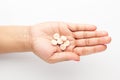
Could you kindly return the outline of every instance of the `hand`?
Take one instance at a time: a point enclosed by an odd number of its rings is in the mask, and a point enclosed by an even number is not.
[[[31,37],[31,41],[33,52],[37,55],[44,60],[49,63],[54,63],[64,61],[72,60],[79,61],[80,59],[79,55],[80,56],[88,55],[89,54],[103,51],[107,48],[106,44],[110,43],[111,39],[106,31],[96,31],[96,26],[92,25],[80,24],[76,24],[60,22],[44,22],[46,23],[42,23],[32,26],[30,31]],[[57,46],[53,46],[51,43],[52,38],[55,33],[59,33],[61,35],[67,36],[68,40],[70,40],[70,45],[65,51],[61,51],[59,47]]]

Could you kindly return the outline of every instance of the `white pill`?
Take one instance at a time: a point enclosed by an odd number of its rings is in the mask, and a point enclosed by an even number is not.
[[[66,41],[67,39],[67,37],[66,36],[62,36],[60,37],[62,41]]]
[[[62,44],[64,42],[60,39],[61,38],[57,39],[57,44]]]
[[[60,37],[61,36],[57,33],[56,32],[53,36],[54,39],[59,39]]]
[[[57,45],[57,41],[55,40],[51,40],[52,45]]]
[[[65,50],[66,48],[67,47],[63,44],[61,44],[60,47],[61,50]]]
[[[64,42],[65,47],[66,46],[69,46],[70,45],[70,41],[68,40]]]

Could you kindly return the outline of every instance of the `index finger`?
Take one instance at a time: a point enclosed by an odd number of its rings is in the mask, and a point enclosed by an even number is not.
[[[69,29],[74,32],[77,31],[94,31],[98,28],[96,26],[88,24],[77,24],[69,23],[67,24]]]

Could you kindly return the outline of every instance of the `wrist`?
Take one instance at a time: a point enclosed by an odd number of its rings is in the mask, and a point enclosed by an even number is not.
[[[26,26],[24,30],[24,34],[25,33],[23,36],[25,40],[24,41],[24,46],[26,51],[32,51],[32,47],[31,44],[32,46],[31,39],[31,26]]]

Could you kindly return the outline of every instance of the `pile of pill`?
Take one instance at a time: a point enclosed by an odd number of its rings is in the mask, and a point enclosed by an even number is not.
[[[68,38],[65,36],[61,36],[57,33],[56,32],[53,36],[53,39],[51,41],[52,45],[59,45],[59,46],[61,50],[65,50],[67,46],[68,47],[70,45],[70,41],[66,39]]]

